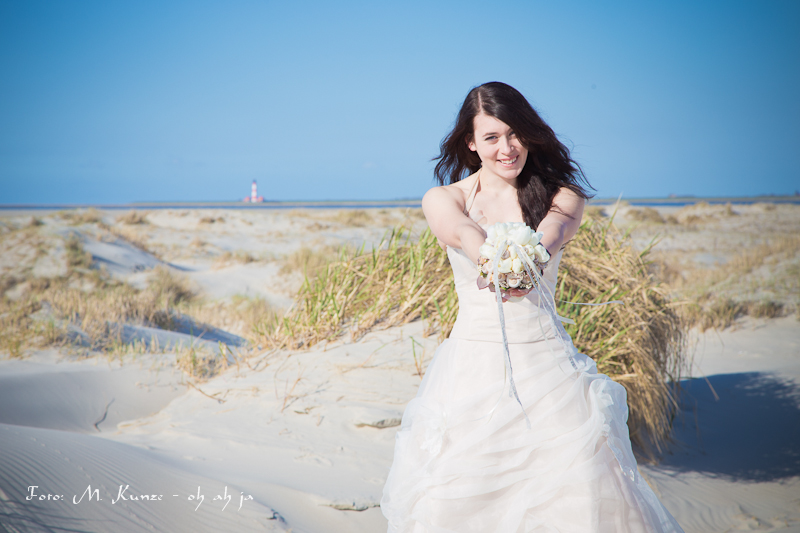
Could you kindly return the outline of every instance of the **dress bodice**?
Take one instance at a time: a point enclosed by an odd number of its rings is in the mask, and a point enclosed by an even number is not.
[[[476,282],[478,275],[478,267],[459,249],[448,247],[447,254],[453,271],[455,286],[459,302],[459,313],[450,337],[469,340],[503,342],[495,294],[488,289],[479,289]],[[552,336],[550,321],[544,311],[540,307],[540,298],[536,290],[532,290],[520,301],[507,301],[503,303],[506,331],[509,343],[522,343],[533,342]],[[562,250],[553,255],[544,271],[543,278],[546,285],[543,289],[545,294],[551,297],[555,292],[558,266],[562,255]]]
[[[459,313],[449,338],[495,342],[502,342],[502,335],[496,299],[496,295],[487,288],[480,290],[477,285],[478,268],[461,249],[447,247],[447,254],[453,271],[455,286],[459,302]],[[552,323],[540,305],[540,298],[536,290],[532,290],[520,301],[507,301],[503,303],[504,320],[508,343],[528,343],[552,337]],[[552,256],[543,274],[545,285],[543,293],[551,299],[555,293],[557,271],[563,249]],[[485,230],[487,226],[481,223],[481,219],[485,219],[482,212],[473,213],[472,209],[480,184],[480,169],[474,180],[465,203],[464,214],[472,219]]]

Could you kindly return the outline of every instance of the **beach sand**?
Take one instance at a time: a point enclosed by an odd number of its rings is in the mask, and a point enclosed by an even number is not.
[[[439,342],[423,335],[422,322],[369,333],[354,343],[346,337],[304,351],[264,353],[232,365],[206,381],[192,378],[176,367],[177,350],[153,350],[111,357],[65,347],[28,350],[22,358],[3,357],[0,362],[0,523],[6,531],[230,531],[375,532],[387,529],[378,505],[392,459],[394,438],[405,404],[414,396],[422,378],[411,352],[428,364]],[[641,464],[641,472],[687,532],[762,531],[800,531],[800,323],[795,312],[776,318],[740,318],[727,330],[692,331],[690,347],[694,356],[692,375],[683,382],[682,413],[676,422],[675,443],[657,465]],[[417,212],[399,209],[340,212],[335,210],[262,211],[175,209],[148,212],[145,224],[119,225],[114,212],[102,212],[102,221],[119,232],[111,234],[91,222],[82,223],[33,212],[7,213],[0,273],[22,281],[26,273],[44,278],[64,271],[64,237],[75,232],[94,261],[117,278],[144,288],[159,264],[186,277],[209,304],[259,297],[278,310],[289,307],[303,277],[286,271],[287,257],[301,249],[376,244],[386,229],[404,220],[419,232],[425,225]],[[642,222],[625,207],[619,211],[619,224],[630,227],[640,247],[656,233],[668,234],[659,246],[665,257],[688,246],[693,252],[679,264],[686,276],[725,265],[736,251],[725,243],[753,240],[771,225],[795,232],[800,212],[797,206],[737,207],[734,221],[715,216],[684,223]],[[235,318],[218,320],[200,334],[194,330],[160,331],[131,325],[126,335],[152,343],[154,333],[162,346],[183,341],[248,348],[247,333]],[[771,264],[760,275],[774,274],[778,282],[753,288],[753,295],[796,301],[779,290],[797,257]],[[23,238],[10,230],[27,224],[33,215],[43,222]],[[14,298],[24,281],[4,290]],[[659,208],[662,219],[675,213]]]

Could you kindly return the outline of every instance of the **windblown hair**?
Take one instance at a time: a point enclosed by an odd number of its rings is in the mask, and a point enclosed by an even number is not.
[[[571,157],[568,148],[557,138],[555,133],[543,120],[521,93],[509,85],[499,82],[490,82],[474,88],[469,92],[459,112],[454,129],[442,140],[434,174],[439,185],[452,184],[478,171],[481,165],[479,155],[469,149],[468,144],[474,137],[474,118],[482,112],[507,124],[529,152],[526,162],[518,178],[518,199],[526,224],[535,230],[551,209],[554,196],[564,186],[586,200],[592,196],[587,189],[592,189],[579,165]]]

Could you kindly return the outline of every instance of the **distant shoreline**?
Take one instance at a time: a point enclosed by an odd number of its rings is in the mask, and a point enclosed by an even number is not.
[[[373,201],[268,201],[257,203],[250,203],[238,201],[202,202],[138,202],[118,204],[0,204],[0,210],[55,210],[85,208],[92,208],[113,210],[134,209],[300,209],[366,209],[406,207],[411,208],[421,208],[421,199]],[[671,206],[678,207],[703,202],[711,204],[730,204],[777,203],[800,204],[800,195],[786,196],[718,197],[695,197],[645,198],[622,198],[622,201],[634,206]],[[612,205],[617,202],[618,198],[596,198],[589,200],[588,204],[601,206]]]
[[[780,196],[772,195],[765,195],[761,196],[739,197],[709,197],[679,196],[663,198],[628,198],[622,197],[621,201],[634,206],[672,206],[679,207],[704,202],[711,204],[724,204],[728,203],[735,204],[770,203],[800,204],[800,195],[784,195]],[[591,205],[614,205],[618,200],[618,198],[594,198],[587,202]]]

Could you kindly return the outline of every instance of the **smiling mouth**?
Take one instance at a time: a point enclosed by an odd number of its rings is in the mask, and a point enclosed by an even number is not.
[[[517,161],[518,157],[519,156],[517,156],[512,159],[498,160],[499,161],[501,165],[507,166],[511,166]]]

